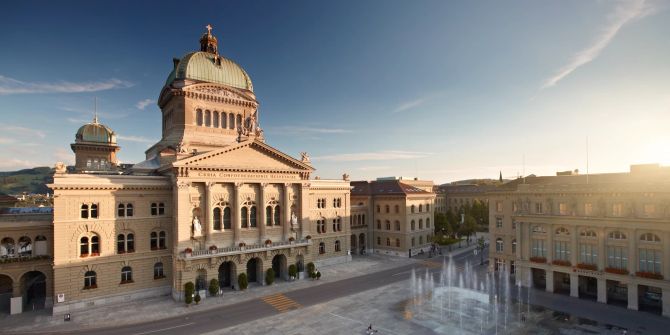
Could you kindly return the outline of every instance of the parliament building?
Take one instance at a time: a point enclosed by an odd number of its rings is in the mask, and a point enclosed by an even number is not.
[[[246,272],[250,286],[263,285],[266,269],[273,268],[278,279],[289,279],[288,266],[294,263],[300,272],[311,261],[318,266],[350,261],[350,183],[346,174],[339,180],[309,179],[315,170],[306,152],[295,158],[269,145],[258,122],[258,103],[249,75],[236,63],[220,54],[217,41],[209,28],[200,39],[200,49],[173,61],[173,68],[160,92],[158,103],[161,112],[162,138],[146,151],[146,160],[127,168],[120,167],[116,156],[120,149],[114,131],[96,118],[79,129],[71,146],[76,158],[74,171],[70,171],[61,163],[57,165],[51,188],[54,194],[54,212],[18,225],[0,221],[3,264],[0,273],[0,300],[13,314],[29,307],[30,299],[45,295],[44,306],[53,308],[54,314],[132,299],[171,294],[175,300],[183,300],[185,283],[193,282],[198,290],[207,290],[211,279],[217,278],[222,289],[238,289],[238,275]]]

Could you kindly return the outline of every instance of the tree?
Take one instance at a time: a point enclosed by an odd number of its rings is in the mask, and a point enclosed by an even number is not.
[[[470,239],[470,235],[476,231],[476,227],[477,227],[475,218],[469,215],[466,215],[465,218],[464,223],[461,230],[461,234],[466,235],[468,242]]]
[[[238,285],[241,291],[247,289],[248,285],[248,281],[246,273],[241,273],[238,277]]]
[[[297,266],[294,264],[290,264],[288,268],[288,272],[289,276],[295,278],[297,274]]]
[[[219,290],[219,283],[218,279],[214,278],[212,279],[211,279],[209,287],[209,294],[213,296],[218,294]]]
[[[194,283],[192,282],[188,282],[184,284],[184,292],[185,302],[188,306],[189,305],[193,302],[193,296],[195,289]]]
[[[275,273],[273,269],[271,268],[269,268],[266,272],[265,281],[267,285],[272,285],[274,281],[275,277]]]

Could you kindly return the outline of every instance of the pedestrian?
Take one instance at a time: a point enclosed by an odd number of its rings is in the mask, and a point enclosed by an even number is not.
[[[521,316],[521,320],[522,322],[526,322],[526,317],[524,313],[522,313]]]

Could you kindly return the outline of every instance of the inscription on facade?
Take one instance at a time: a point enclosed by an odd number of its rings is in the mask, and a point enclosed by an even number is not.
[[[221,178],[235,179],[237,178],[260,179],[299,179],[299,175],[275,174],[249,174],[241,173],[219,172],[197,172],[196,175],[198,177]]]

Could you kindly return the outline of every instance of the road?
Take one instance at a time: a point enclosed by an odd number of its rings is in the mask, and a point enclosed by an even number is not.
[[[67,332],[67,334],[107,334],[111,335],[124,334],[144,335],[153,334],[199,334],[234,326],[281,313],[277,309],[261,298],[235,304],[193,313],[187,315],[137,324],[108,328],[82,330],[75,332]],[[431,268],[436,273],[439,269],[424,263],[415,263],[378,272],[320,285],[288,292],[279,297],[285,303],[279,302],[278,307],[291,306],[287,302],[293,301],[303,307],[310,306],[384,286],[390,284],[409,279],[412,268],[419,269]],[[470,251],[453,258],[457,265],[464,263],[465,259],[474,257]],[[443,257],[434,257],[429,261],[441,264]],[[47,334],[64,334],[56,331]]]

